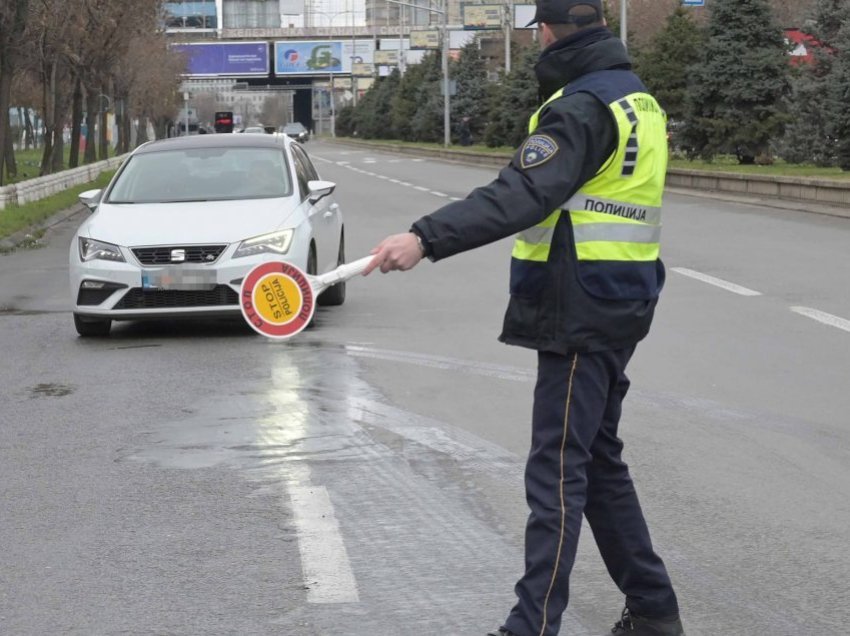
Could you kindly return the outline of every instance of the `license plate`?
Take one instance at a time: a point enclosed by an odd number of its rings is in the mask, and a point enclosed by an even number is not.
[[[141,289],[148,291],[171,290],[210,290],[216,286],[216,275],[215,270],[195,268],[168,267],[155,269],[143,269],[141,275]]]

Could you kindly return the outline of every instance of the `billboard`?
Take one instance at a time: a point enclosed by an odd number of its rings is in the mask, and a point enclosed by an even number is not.
[[[384,65],[393,66],[398,64],[399,56],[398,50],[382,50],[374,52],[374,64],[379,65]]]
[[[369,77],[373,76],[374,72],[374,67],[372,64],[364,63],[354,63],[352,66],[352,74],[359,77]]]
[[[440,49],[440,35],[438,30],[423,30],[421,31],[411,31],[409,36],[410,40],[410,49]]]
[[[275,41],[275,75],[323,75],[335,73],[352,73],[352,63],[358,64],[365,63],[371,64],[374,51],[374,42],[370,40],[351,41],[331,40],[319,41]]]
[[[504,8],[503,5],[495,4],[462,4],[463,26],[465,30],[478,30],[501,29],[503,25],[502,13]]]
[[[173,49],[185,53],[188,59],[186,75],[196,77],[232,76],[264,76],[269,74],[268,42],[234,42],[232,43],[206,43],[176,44],[172,45]]]

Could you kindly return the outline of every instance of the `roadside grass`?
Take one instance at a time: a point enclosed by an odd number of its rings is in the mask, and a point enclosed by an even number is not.
[[[73,206],[78,202],[78,195],[87,190],[105,187],[116,171],[103,172],[97,179],[89,183],[77,186],[43,199],[18,206],[13,205],[0,210],[0,238],[5,238],[15,233],[38,225],[58,212]]]
[[[839,168],[823,168],[808,164],[790,164],[777,159],[773,165],[740,165],[734,156],[718,156],[713,161],[693,160],[672,156],[669,163],[670,168],[750,174],[759,174],[773,176],[806,177],[845,180],[850,180],[850,172],[844,172]],[[341,140],[391,146],[396,146],[434,150],[444,150],[443,145],[438,143],[410,142],[391,140],[365,140],[349,137],[340,137]],[[516,151],[509,147],[490,148],[482,145],[465,146],[452,145],[447,150],[510,157]],[[323,138],[332,141],[328,136]]]
[[[39,173],[43,152],[42,148],[36,149],[14,151],[17,167],[17,175],[13,178],[6,175],[3,185],[9,185],[23,181],[40,177]],[[67,168],[70,156],[70,147],[67,143],[64,148],[63,168]]]

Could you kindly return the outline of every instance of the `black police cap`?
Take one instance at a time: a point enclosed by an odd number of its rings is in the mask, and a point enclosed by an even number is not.
[[[549,24],[576,24],[580,26],[603,19],[603,11],[602,0],[536,0],[536,16],[526,26],[541,22]],[[584,16],[570,16],[570,10],[581,5],[592,7],[596,10],[596,17]]]

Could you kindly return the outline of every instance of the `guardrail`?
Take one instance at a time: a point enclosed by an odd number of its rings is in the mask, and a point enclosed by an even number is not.
[[[101,173],[119,167],[127,155],[121,155],[97,162],[9,185],[0,188],[0,210],[11,205],[20,205],[45,198],[74,186],[94,181]]]
[[[850,210],[850,180],[833,180],[824,178],[775,176],[670,168],[667,177],[667,186],[671,187],[749,197],[778,199],[786,201],[795,201]],[[457,161],[471,166],[503,167],[511,156],[507,154],[486,154],[457,149],[431,149],[356,140],[345,138],[335,138],[333,142],[403,154]]]

